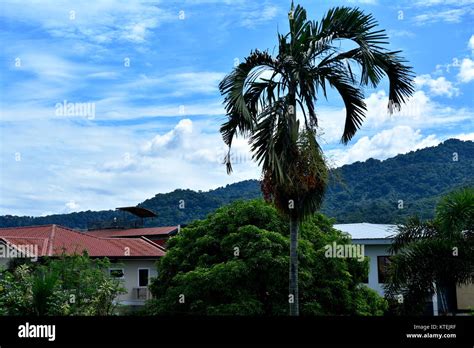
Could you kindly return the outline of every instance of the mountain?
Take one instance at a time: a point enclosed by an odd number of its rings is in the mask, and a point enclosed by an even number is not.
[[[435,147],[426,148],[401,155],[382,161],[374,159],[342,166],[331,171],[331,180],[322,209],[323,213],[336,219],[338,223],[360,222],[383,223],[400,223],[408,216],[416,214],[423,218],[433,218],[434,209],[441,196],[459,187],[474,186],[474,142],[451,139]],[[219,207],[238,199],[249,199],[261,197],[259,182],[255,180],[247,180],[206,192],[178,189],[170,193],[158,194],[137,205],[158,212],[158,217],[152,221],[147,221],[146,226],[158,226],[183,224],[202,218]],[[36,217],[0,216],[0,227],[48,224],[55,223],[74,228],[86,228],[99,221],[111,221],[122,216],[122,213],[112,210],[105,211],[91,211]]]
[[[407,217],[415,214],[425,219],[433,217],[435,207],[440,197],[459,187],[474,186],[474,142],[451,139],[435,147],[426,148],[401,155],[382,161],[372,159],[343,166],[335,170],[334,181],[330,186],[324,203],[323,212],[341,223],[356,222],[389,223],[400,223]]]

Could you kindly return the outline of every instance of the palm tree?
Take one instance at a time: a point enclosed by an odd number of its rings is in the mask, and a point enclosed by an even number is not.
[[[327,90],[332,87],[341,95],[346,109],[345,127],[342,136],[342,143],[347,144],[361,125],[366,111],[363,90],[365,86],[377,86],[385,74],[390,81],[389,111],[399,107],[413,92],[411,68],[404,65],[397,52],[391,52],[380,46],[387,43],[387,37],[383,30],[373,30],[378,25],[373,17],[356,8],[338,7],[329,10],[319,22],[309,21],[303,8],[292,4],[289,19],[290,32],[285,35],[278,34],[278,54],[274,57],[266,51],[252,51],[249,56],[221,81],[219,87],[223,97],[228,119],[220,128],[224,141],[230,149],[224,160],[228,173],[232,173],[231,150],[233,138],[239,135],[249,137],[254,159],[262,166],[262,190],[265,198],[275,203],[279,211],[290,218],[290,280],[289,289],[290,315],[299,315],[298,294],[298,266],[297,251],[299,226],[302,220],[319,209],[323,198],[328,176],[328,170],[320,147],[316,139],[319,121],[314,107],[320,93],[327,98]],[[346,41],[350,41],[357,47],[343,50]],[[303,114],[297,118],[297,110]]]
[[[434,293],[439,293],[441,298],[445,298],[445,292],[450,286],[470,283],[474,282],[474,188],[465,188],[453,192],[444,197],[437,206],[435,219],[428,221],[422,221],[416,217],[412,217],[403,225],[399,226],[398,232],[394,237],[394,241],[391,247],[391,253],[398,253],[391,258],[386,288],[388,297],[394,297],[401,294],[404,299],[402,309],[402,314],[420,314],[423,310],[425,300]]]

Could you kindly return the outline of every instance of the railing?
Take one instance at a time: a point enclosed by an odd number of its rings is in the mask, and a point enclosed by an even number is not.
[[[130,219],[132,220],[124,219],[115,219],[111,221],[98,221],[88,224],[88,230],[111,229],[122,229],[141,228],[145,225],[143,219]]]
[[[140,300],[148,300],[152,298],[152,296],[150,290],[146,287],[141,287],[139,288],[133,288],[133,299]]]

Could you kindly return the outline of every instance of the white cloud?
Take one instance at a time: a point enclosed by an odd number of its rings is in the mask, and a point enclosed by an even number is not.
[[[471,48],[469,49],[474,50],[474,35],[472,35],[469,40],[468,43],[468,48]]]
[[[80,207],[79,204],[78,204],[73,200],[71,200],[65,204],[66,208],[70,211],[69,212],[73,211],[77,211]]]
[[[463,121],[472,119],[474,116],[473,112],[464,108],[455,108],[444,106],[433,101],[424,91],[418,90],[401,107],[401,111],[396,111],[391,115],[387,111],[388,97],[385,91],[379,91],[371,94],[365,100],[368,109],[362,127],[357,134],[363,134],[367,132],[372,134],[381,130],[398,126],[408,126],[423,129],[429,127],[433,127],[453,125]],[[330,144],[339,142],[343,132],[345,119],[345,108],[334,108],[320,107],[317,110],[320,121],[321,130],[324,134],[322,136],[322,141]]]
[[[187,136],[193,133],[193,127],[191,119],[183,119],[176,125],[174,129],[170,131],[163,135],[156,135],[151,141],[147,142],[143,148],[144,153],[157,153],[163,150],[174,148],[174,149],[180,146],[186,146],[185,142],[188,140]]]
[[[427,7],[441,5],[455,5],[459,6],[473,4],[474,0],[419,0],[415,2],[415,6],[420,6]]]
[[[349,0],[350,3],[356,3],[365,4],[374,5],[378,4],[378,0]]]
[[[438,22],[457,23],[461,22],[462,18],[467,15],[468,16],[474,12],[474,10],[469,8],[459,8],[455,9],[451,9],[442,11],[434,11],[427,13],[421,14],[414,17],[415,22],[420,25]]]
[[[413,38],[415,35],[415,33],[411,31],[407,30],[399,30],[391,29],[387,31],[387,35],[390,37],[400,37]]]
[[[227,148],[218,132],[208,133],[204,132],[204,125],[199,123],[194,122],[189,119],[181,119],[173,129],[163,134],[155,135],[150,141],[146,141],[140,148],[136,155],[138,162],[145,164],[145,158],[152,159],[180,159],[188,162],[192,162],[202,164],[207,163],[211,165],[221,165],[223,160],[227,152]],[[250,147],[247,140],[243,138],[236,138],[233,143],[232,150],[232,157],[236,163],[251,162],[251,158]]]
[[[227,150],[217,129],[220,122],[209,118],[205,119],[176,121],[171,130],[151,131],[162,126],[162,121],[142,124],[107,127],[101,126],[80,126],[72,122],[61,122],[49,120],[31,120],[21,126],[23,121],[11,122],[2,134],[2,145],[0,149],[0,168],[9,168],[8,172],[0,170],[1,196],[0,214],[22,214],[41,215],[46,211],[59,213],[80,210],[93,210],[110,209],[117,206],[136,204],[161,192],[168,192],[178,188],[188,188],[196,190],[207,190],[242,180],[259,177],[259,169],[252,159],[247,141],[239,137],[233,145],[234,173],[228,176],[223,161]],[[15,152],[21,153],[21,162],[15,161]]]
[[[19,21],[32,23],[43,28],[53,36],[74,39],[79,39],[99,44],[109,43],[115,40],[137,43],[143,43],[151,31],[155,29],[162,23],[177,20],[177,15],[159,8],[155,2],[143,1],[101,1],[93,2],[81,0],[73,3],[52,1],[29,2],[27,6],[18,2],[9,1],[2,5],[3,16]]]
[[[184,72],[166,75],[159,77],[149,77],[143,74],[133,80],[121,83],[114,83],[105,88],[95,87],[95,80],[114,79],[121,75],[116,71],[112,71],[96,66],[80,65],[46,54],[41,54],[37,57],[31,54],[24,54],[22,60],[22,70],[34,74],[37,78],[12,82],[12,87],[4,90],[4,100],[9,100],[8,104],[1,105],[0,114],[4,121],[12,120],[45,119],[56,118],[54,106],[66,100],[70,102],[86,102],[95,104],[96,119],[100,120],[115,119],[130,119],[144,117],[174,116],[211,115],[221,115],[225,113],[221,99],[215,97],[218,93],[218,84],[226,74],[217,72]],[[77,88],[88,86],[90,98],[82,96],[79,100],[74,92]],[[200,96],[192,102],[181,101],[170,103],[170,98]],[[147,104],[136,104],[135,100],[149,99]]]
[[[472,133],[463,133],[451,136],[452,138],[456,138],[465,141],[474,141],[474,132],[470,132]]]
[[[457,76],[460,81],[464,83],[467,83],[473,80],[474,80],[474,61],[468,58],[464,58],[461,63],[460,68],[460,70]]]
[[[451,63],[445,64],[437,64],[436,67],[436,73],[438,74],[442,74],[444,70],[448,73],[450,73],[450,69],[453,68],[457,69],[460,67],[460,63],[458,58],[453,58]]]
[[[474,0],[418,0],[411,3],[413,6],[408,5],[408,8],[413,7],[418,10],[426,8],[429,8],[429,11],[418,15],[414,17],[415,23],[421,25],[438,22],[453,23],[459,23],[466,17],[468,18],[474,14],[474,7],[471,5],[474,4]]]
[[[166,75],[158,77],[152,77],[142,74],[136,79],[121,86],[122,89],[143,91],[147,89],[156,89],[157,87],[168,90],[168,93],[173,96],[181,96],[186,94],[197,93],[208,94],[218,92],[218,84],[224,77],[226,73],[216,72],[211,72],[204,71],[200,72],[184,72]]]
[[[148,33],[148,29],[157,27],[157,20],[153,18],[149,18],[142,21],[143,22],[134,23],[130,24],[125,27],[126,31],[120,36],[126,40],[127,40],[139,43],[144,42],[146,37]]]
[[[346,150],[332,150],[328,151],[328,155],[329,159],[338,165],[342,165],[352,163],[358,161],[364,161],[369,158],[373,158],[382,160],[400,154],[430,146],[438,145],[440,141],[434,134],[427,136],[423,136],[420,130],[415,130],[408,126],[397,126],[391,129],[384,130],[371,137],[365,136],[361,138],[353,145]]]
[[[95,101],[95,121],[118,120],[130,120],[140,118],[190,116],[215,116],[224,115],[225,111],[221,101],[212,99],[208,101],[192,102],[184,104],[165,104],[153,106],[135,106],[129,103],[126,99],[118,98],[109,98]],[[25,103],[25,105],[8,105],[0,104],[0,118],[4,121],[53,120],[63,116],[57,116],[55,113],[55,104],[47,106],[35,103]],[[67,100],[70,102],[88,102],[88,100]],[[63,103],[63,99],[56,99],[55,103],[57,102]]]
[[[242,15],[241,25],[248,28],[253,28],[261,24],[269,21],[275,18],[280,12],[278,7],[274,5],[269,4],[265,4],[263,7],[258,9],[254,8],[244,11]]]
[[[445,96],[449,97],[458,96],[460,92],[458,88],[454,87],[453,84],[444,77],[438,77],[437,79],[433,79],[429,74],[426,74],[415,77],[414,81],[417,87],[420,88],[427,86],[431,95],[438,96]]]

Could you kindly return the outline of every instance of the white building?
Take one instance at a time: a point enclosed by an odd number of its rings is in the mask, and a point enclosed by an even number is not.
[[[384,292],[383,286],[384,282],[385,268],[387,264],[390,253],[388,249],[392,243],[392,239],[389,237],[396,233],[396,225],[361,223],[354,223],[350,224],[337,224],[333,227],[350,235],[354,244],[359,244],[364,245],[364,255],[369,257],[369,273],[367,285],[383,296]]]
[[[397,233],[397,225],[362,223],[352,223],[350,224],[334,224],[335,228],[350,235],[354,244],[359,244],[364,245],[364,252],[365,256],[369,257],[369,274],[366,284],[381,295],[384,296],[383,284],[385,283],[384,279],[386,272],[386,267],[389,261],[390,253],[389,248],[392,242],[392,236]],[[456,312],[468,312],[474,308],[474,285],[471,284],[466,286],[453,286],[452,299]],[[440,300],[439,296],[433,296],[432,300],[433,308],[433,314],[437,316]]]

